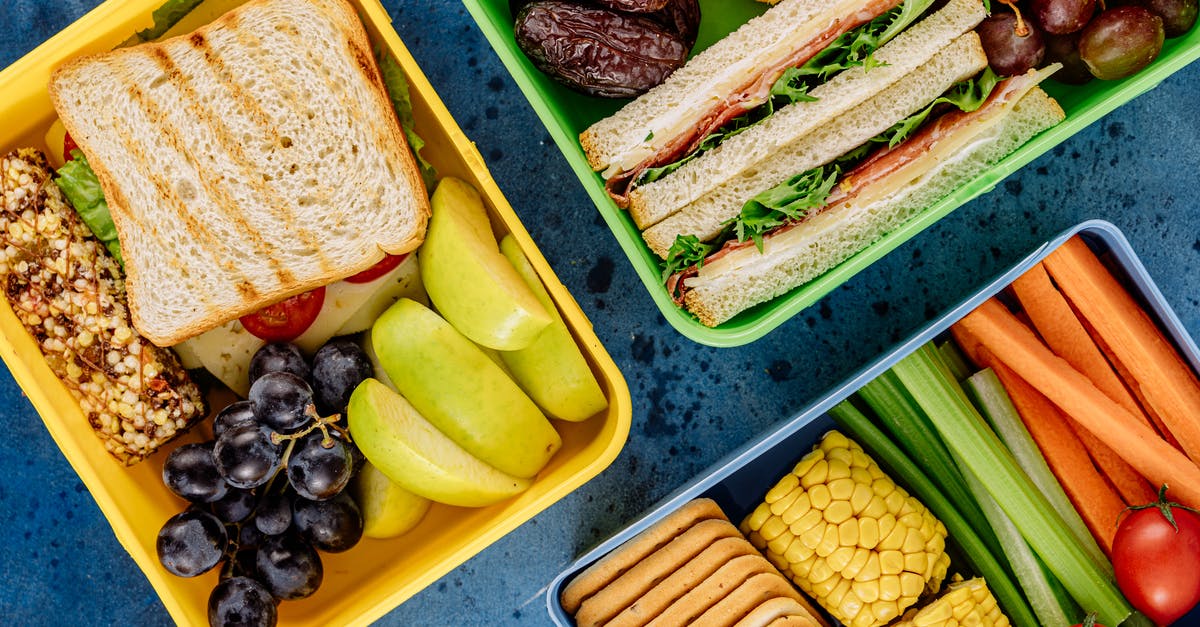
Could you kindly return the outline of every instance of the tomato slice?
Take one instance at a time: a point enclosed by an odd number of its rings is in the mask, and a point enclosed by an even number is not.
[[[408,253],[400,255],[385,255],[385,257],[374,265],[362,271],[343,280],[350,283],[368,283],[386,274],[400,265],[407,257]]]
[[[313,290],[293,296],[285,300],[240,318],[241,323],[252,335],[269,342],[285,342],[290,341],[302,335],[318,316],[323,306],[326,290],[323,286]]]
[[[73,160],[72,151],[80,149],[69,133],[69,132],[64,134],[63,157],[64,163]]]

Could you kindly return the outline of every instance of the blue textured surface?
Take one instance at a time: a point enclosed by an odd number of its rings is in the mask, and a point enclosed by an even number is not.
[[[462,128],[476,143],[500,185],[558,275],[575,296],[628,381],[633,397],[633,425],[626,448],[605,472],[411,599],[379,622],[390,625],[540,624],[547,622],[542,593],[547,583],[575,556],[730,451],[819,398],[821,394],[1064,229],[1095,216],[1120,226],[1193,337],[1200,331],[1200,108],[1194,95],[1200,85],[1200,66],[1190,66],[1036,161],[986,195],[961,208],[760,341],[738,349],[709,349],[682,338],[665,323],[555,146],[460,4],[449,0],[384,1],[402,37]],[[0,374],[0,403],[6,443],[0,450],[0,616],[5,624],[169,624],[169,619],[151,587],[118,543],[100,512],[6,371]],[[0,3],[0,67],[6,66],[98,3],[93,0],[5,0]]]

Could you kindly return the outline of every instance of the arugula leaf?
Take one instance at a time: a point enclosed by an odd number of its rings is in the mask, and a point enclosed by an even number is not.
[[[675,273],[692,266],[702,267],[705,258],[720,246],[716,243],[707,243],[701,242],[696,235],[677,235],[676,239],[669,250],[665,261],[661,263],[662,270],[661,281],[665,282]]]
[[[918,128],[924,123],[939,104],[950,104],[965,112],[972,112],[978,109],[986,100],[1000,79],[989,66],[977,77],[958,82],[924,109],[898,122],[882,134],[870,141],[878,143],[887,143],[889,147],[894,147],[907,139]]]
[[[99,181],[82,152],[77,149],[71,151],[72,159],[58,169],[57,176],[54,181],[70,202],[83,221],[123,267],[123,261],[120,244],[112,218]]]
[[[416,159],[427,189],[432,188],[437,176],[437,170],[419,153],[426,143],[414,130],[414,119],[408,82],[400,65],[392,56],[381,49],[377,49],[376,54],[382,78],[409,145]]]
[[[146,42],[156,39],[161,36],[182,19],[204,0],[169,0],[152,13],[153,24],[151,28],[138,31],[136,35],[141,41]]]
[[[763,243],[762,237],[767,232],[792,220],[801,218],[811,210],[824,206],[841,173],[841,167],[835,163],[811,169],[794,176],[784,183],[758,194],[745,203],[739,215],[727,222],[740,242],[752,238],[761,253]]]

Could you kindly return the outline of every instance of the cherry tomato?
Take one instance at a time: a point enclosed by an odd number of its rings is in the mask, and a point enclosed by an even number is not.
[[[1193,510],[1165,500],[1166,485],[1160,489],[1158,502],[1135,507],[1120,522],[1113,541],[1112,559],[1118,586],[1131,604],[1159,625],[1167,625],[1188,613],[1200,600],[1200,515]]]
[[[344,279],[346,282],[355,283],[368,283],[386,274],[402,263],[408,255],[407,253],[400,255],[386,255],[383,259],[372,266],[356,274]]]
[[[78,146],[69,133],[65,133],[64,137],[63,156],[64,163],[73,160],[72,150],[79,150]]]
[[[325,297],[325,286],[293,296],[285,300],[240,318],[241,323],[252,335],[269,342],[287,342],[299,337],[310,326],[320,313]]]

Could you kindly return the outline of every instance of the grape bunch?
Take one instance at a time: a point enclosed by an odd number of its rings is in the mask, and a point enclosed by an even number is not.
[[[363,524],[359,507],[345,488],[365,460],[353,442],[342,418],[353,388],[373,374],[369,359],[356,342],[338,337],[318,350],[310,363],[295,345],[280,343],[267,344],[252,357],[249,370],[251,385],[247,399],[227,405],[213,420],[213,440],[179,446],[170,453],[163,468],[163,483],[175,494],[191,502],[187,509],[166,521],[157,537],[158,557],[165,570],[182,577],[194,577],[222,565],[219,582],[210,595],[207,615],[212,625],[275,625],[279,601],[307,597],[317,590],[324,576],[319,552],[342,552],[354,546],[362,536]]]
[[[1064,83],[1081,84],[1096,78],[1109,80],[1127,77],[1146,67],[1159,55],[1165,39],[1183,35],[1192,28],[1197,18],[1198,0],[1019,0],[998,0],[1008,8],[1000,7],[977,28],[991,66],[1000,75],[1015,75],[1047,63],[1058,62],[1064,65],[1052,78]]]

